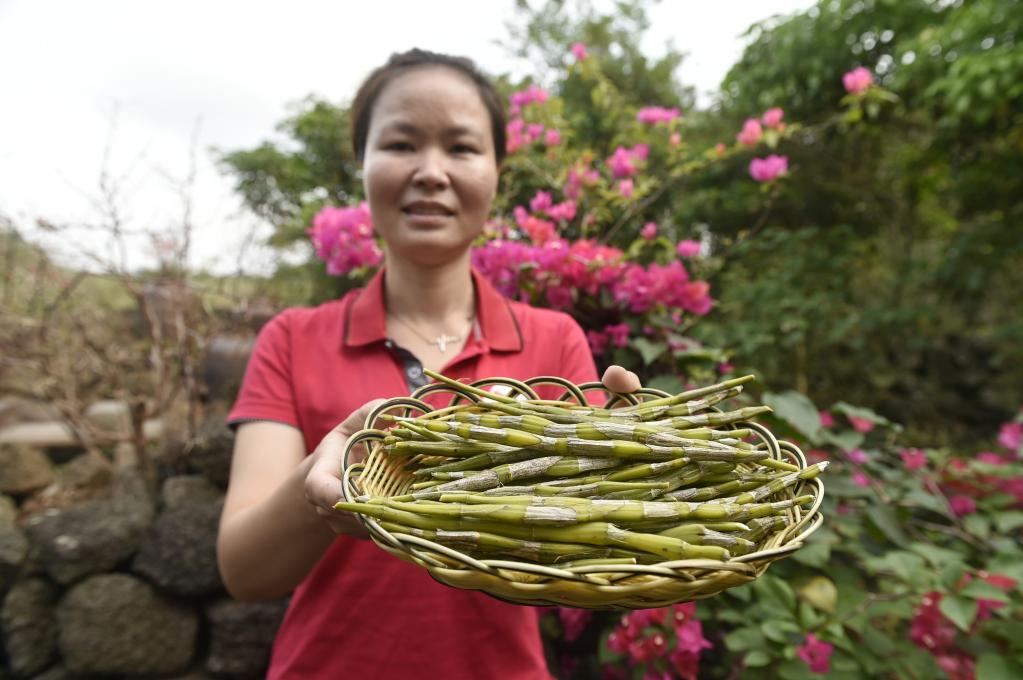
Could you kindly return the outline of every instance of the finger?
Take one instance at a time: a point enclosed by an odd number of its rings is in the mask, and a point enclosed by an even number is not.
[[[611,365],[605,371],[602,378],[602,382],[610,391],[618,393],[631,393],[641,388],[641,382],[636,374],[618,365]]]

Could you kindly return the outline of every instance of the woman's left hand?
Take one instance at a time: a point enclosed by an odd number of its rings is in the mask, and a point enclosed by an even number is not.
[[[611,365],[605,371],[602,377],[601,381],[606,388],[611,391],[617,393],[631,393],[641,389],[641,382],[636,374],[618,365]]]

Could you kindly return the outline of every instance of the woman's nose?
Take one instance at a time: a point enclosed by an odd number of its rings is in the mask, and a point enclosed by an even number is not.
[[[442,153],[427,149],[418,155],[418,162],[412,182],[417,186],[433,189],[445,188],[449,183],[447,172]]]

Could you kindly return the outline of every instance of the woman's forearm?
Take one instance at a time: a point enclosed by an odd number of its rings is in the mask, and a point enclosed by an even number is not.
[[[250,506],[238,509],[223,517],[218,538],[218,563],[225,586],[234,598],[245,601],[270,599],[286,595],[298,585],[324,553],[336,536],[325,521],[305,499],[304,482],[313,462],[313,455],[302,461],[270,496]]]

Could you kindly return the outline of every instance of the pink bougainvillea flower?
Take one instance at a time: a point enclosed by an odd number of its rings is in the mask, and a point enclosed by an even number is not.
[[[577,639],[593,616],[590,610],[571,608],[559,607],[557,611],[563,629],[564,641],[571,642]]]
[[[571,47],[571,53],[577,60],[582,61],[588,59],[588,53],[587,48],[585,44],[581,42],[575,42]]]
[[[948,499],[951,510],[958,517],[962,517],[968,514],[971,514],[976,511],[976,504],[974,500],[968,496],[962,495],[953,495]]]
[[[772,128],[777,128],[781,123],[784,113],[782,108],[774,107],[769,109],[761,116],[761,121],[765,127]]]
[[[538,140],[543,133],[545,129],[544,125],[537,123],[527,125],[527,137],[532,141]]]
[[[968,655],[958,651],[949,653],[936,655],[935,660],[939,668],[945,672],[948,676],[949,680],[977,680],[976,675],[976,668],[974,659]]]
[[[530,85],[527,89],[512,93],[509,98],[510,108],[515,112],[519,111],[524,107],[533,104],[540,104],[544,103],[548,100],[549,96],[546,90],[536,85]]]
[[[982,577],[984,581],[1006,592],[1013,590],[1017,585],[1017,580],[1004,574],[994,573]]]
[[[870,487],[870,478],[864,473],[860,471],[855,471],[852,475],[852,482],[856,485],[862,487]]]
[[[719,374],[724,375],[729,374],[733,372],[734,368],[733,364],[726,362],[721,362],[717,364],[717,370]]]
[[[949,648],[953,645],[956,637],[956,630],[954,626],[941,612],[939,607],[943,594],[936,591],[932,591],[925,594],[922,599],[921,604],[916,610],[910,626],[910,640],[917,646],[932,652]]]
[[[788,169],[788,156],[769,155],[767,158],[754,158],[750,161],[749,168],[749,172],[752,178],[759,182],[769,182],[787,173]]]
[[[571,307],[573,303],[571,289],[564,286],[550,286],[546,291],[546,297],[551,306],[556,309],[567,309]]]
[[[813,633],[807,633],[804,645],[797,647],[797,656],[809,666],[811,672],[821,674],[825,674],[829,672],[829,660],[833,650],[833,645],[818,639]]]
[[[608,335],[612,343],[613,344],[618,347],[623,347],[627,345],[630,331],[629,326],[623,323],[613,325],[609,325],[604,328],[604,332]]]
[[[637,120],[642,123],[651,124],[668,123],[680,117],[680,112],[678,108],[650,107],[644,107],[637,112]]]
[[[649,145],[642,143],[638,143],[629,149],[629,152],[632,157],[639,160],[646,160],[649,154]]]
[[[849,451],[847,455],[852,462],[861,465],[867,463],[869,460],[869,456],[862,450],[857,448]]]
[[[1023,443],[1023,423],[1018,422],[1004,423],[1000,430],[998,440],[999,444],[1013,453],[1017,453]]]
[[[987,464],[1001,466],[1008,464],[1009,462],[1005,457],[993,452],[982,452],[977,455],[977,461]]]
[[[631,197],[634,191],[634,182],[630,179],[623,179],[618,184],[618,191],[620,195],[626,198]]]
[[[926,455],[922,450],[910,448],[900,451],[900,456],[906,469],[912,471],[925,467],[928,461]]]
[[[372,219],[366,201],[354,207],[341,207],[325,206],[314,216],[312,226],[307,232],[313,244],[317,257],[325,262],[328,274],[335,276],[344,275],[357,268],[377,266],[383,259],[383,253],[376,244]]]
[[[715,144],[714,151],[719,155],[723,155],[727,148],[725,144],[721,142]]]
[[[811,464],[824,461],[830,460],[828,452],[820,449],[812,449],[807,452],[807,459]]]
[[[701,244],[699,241],[691,240],[683,240],[678,243],[676,247],[676,252],[679,257],[690,258],[698,256],[701,251]]]
[[[821,427],[826,428],[832,427],[835,423],[833,415],[828,411],[820,411],[819,414],[819,419]]]
[[[850,422],[855,430],[860,433],[868,433],[874,429],[875,423],[870,419],[853,416],[847,416]]]
[[[746,146],[754,146],[759,142],[763,134],[762,126],[758,120],[754,118],[750,118],[745,121],[742,131],[736,137],[737,141]]]
[[[535,213],[544,212],[553,205],[551,194],[545,191],[538,191],[530,201],[530,210]]]
[[[624,147],[618,146],[608,161],[608,165],[614,178],[621,178],[633,176],[637,171],[632,153]]]
[[[860,66],[848,72],[843,75],[843,85],[847,92],[854,94],[860,94],[869,88],[873,82],[873,74],[867,68]]]
[[[680,133],[676,132],[669,135],[669,142],[670,146],[675,147],[679,146],[681,142],[681,137]]]
[[[548,129],[545,134],[544,143],[546,147],[552,147],[560,145],[561,141],[561,135],[559,131],[555,129]]]
[[[648,241],[653,239],[656,235],[658,230],[656,222],[649,222],[645,224],[640,233],[642,238]]]
[[[602,355],[606,350],[610,338],[604,333],[590,330],[586,334],[591,350],[594,355]]]

